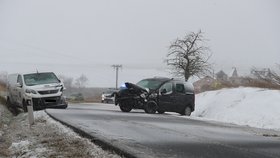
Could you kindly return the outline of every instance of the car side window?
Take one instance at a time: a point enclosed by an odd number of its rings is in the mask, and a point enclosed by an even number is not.
[[[20,75],[18,75],[17,79],[17,83],[19,83],[22,87],[23,83],[22,79]]]
[[[185,89],[184,84],[179,84],[178,82],[176,85],[176,92],[179,93],[185,93]]]
[[[160,91],[161,93],[163,89],[166,89],[166,94],[171,94],[172,92],[172,84],[173,83],[170,82],[166,83],[163,85],[162,86],[160,89]]]

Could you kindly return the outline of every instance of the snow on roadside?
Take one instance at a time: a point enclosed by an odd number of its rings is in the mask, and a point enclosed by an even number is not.
[[[49,157],[73,157],[86,158],[90,157],[101,158],[119,158],[120,156],[110,151],[106,151],[101,148],[93,143],[88,139],[81,137],[77,134],[71,129],[54,120],[47,115],[44,111],[34,111],[35,120],[35,124],[30,127],[28,121],[27,117],[27,113],[21,113],[18,115],[9,119],[11,123],[6,124],[5,128],[0,128],[2,139],[6,142],[2,145],[0,141],[0,157],[24,158]],[[0,110],[5,110],[4,106],[0,104]],[[2,114],[0,122],[6,118]]]
[[[225,122],[232,123],[240,125],[247,125],[253,127],[269,129],[280,130],[280,90],[273,90],[257,88],[252,88],[238,87],[240,88],[224,89],[214,91],[210,91],[202,93],[196,95],[196,108],[192,115],[193,116],[200,117],[212,120]]]

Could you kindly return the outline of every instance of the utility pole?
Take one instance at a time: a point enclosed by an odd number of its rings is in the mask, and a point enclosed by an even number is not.
[[[122,65],[112,65],[112,66],[116,71],[116,89],[118,89],[118,74],[119,68],[122,68]]]

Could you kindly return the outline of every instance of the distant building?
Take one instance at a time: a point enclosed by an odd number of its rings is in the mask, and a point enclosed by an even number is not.
[[[238,75],[236,67],[233,67],[233,68],[230,74],[229,75],[230,78],[238,78]]]
[[[220,70],[217,74],[216,72],[216,79],[219,81],[228,81],[228,76],[225,72],[221,70],[221,72]]]
[[[233,67],[233,68],[230,74],[229,75],[229,82],[232,84],[240,84],[241,83],[241,79],[238,75],[236,67]]]

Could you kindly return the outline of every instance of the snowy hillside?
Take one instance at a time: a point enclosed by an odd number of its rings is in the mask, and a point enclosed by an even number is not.
[[[227,122],[242,125],[248,125],[254,127],[280,130],[280,90],[272,90],[256,88],[249,88],[239,87],[241,88],[225,89],[214,91],[210,91],[202,93],[196,95],[196,108],[192,116],[195,116],[218,121]]]

